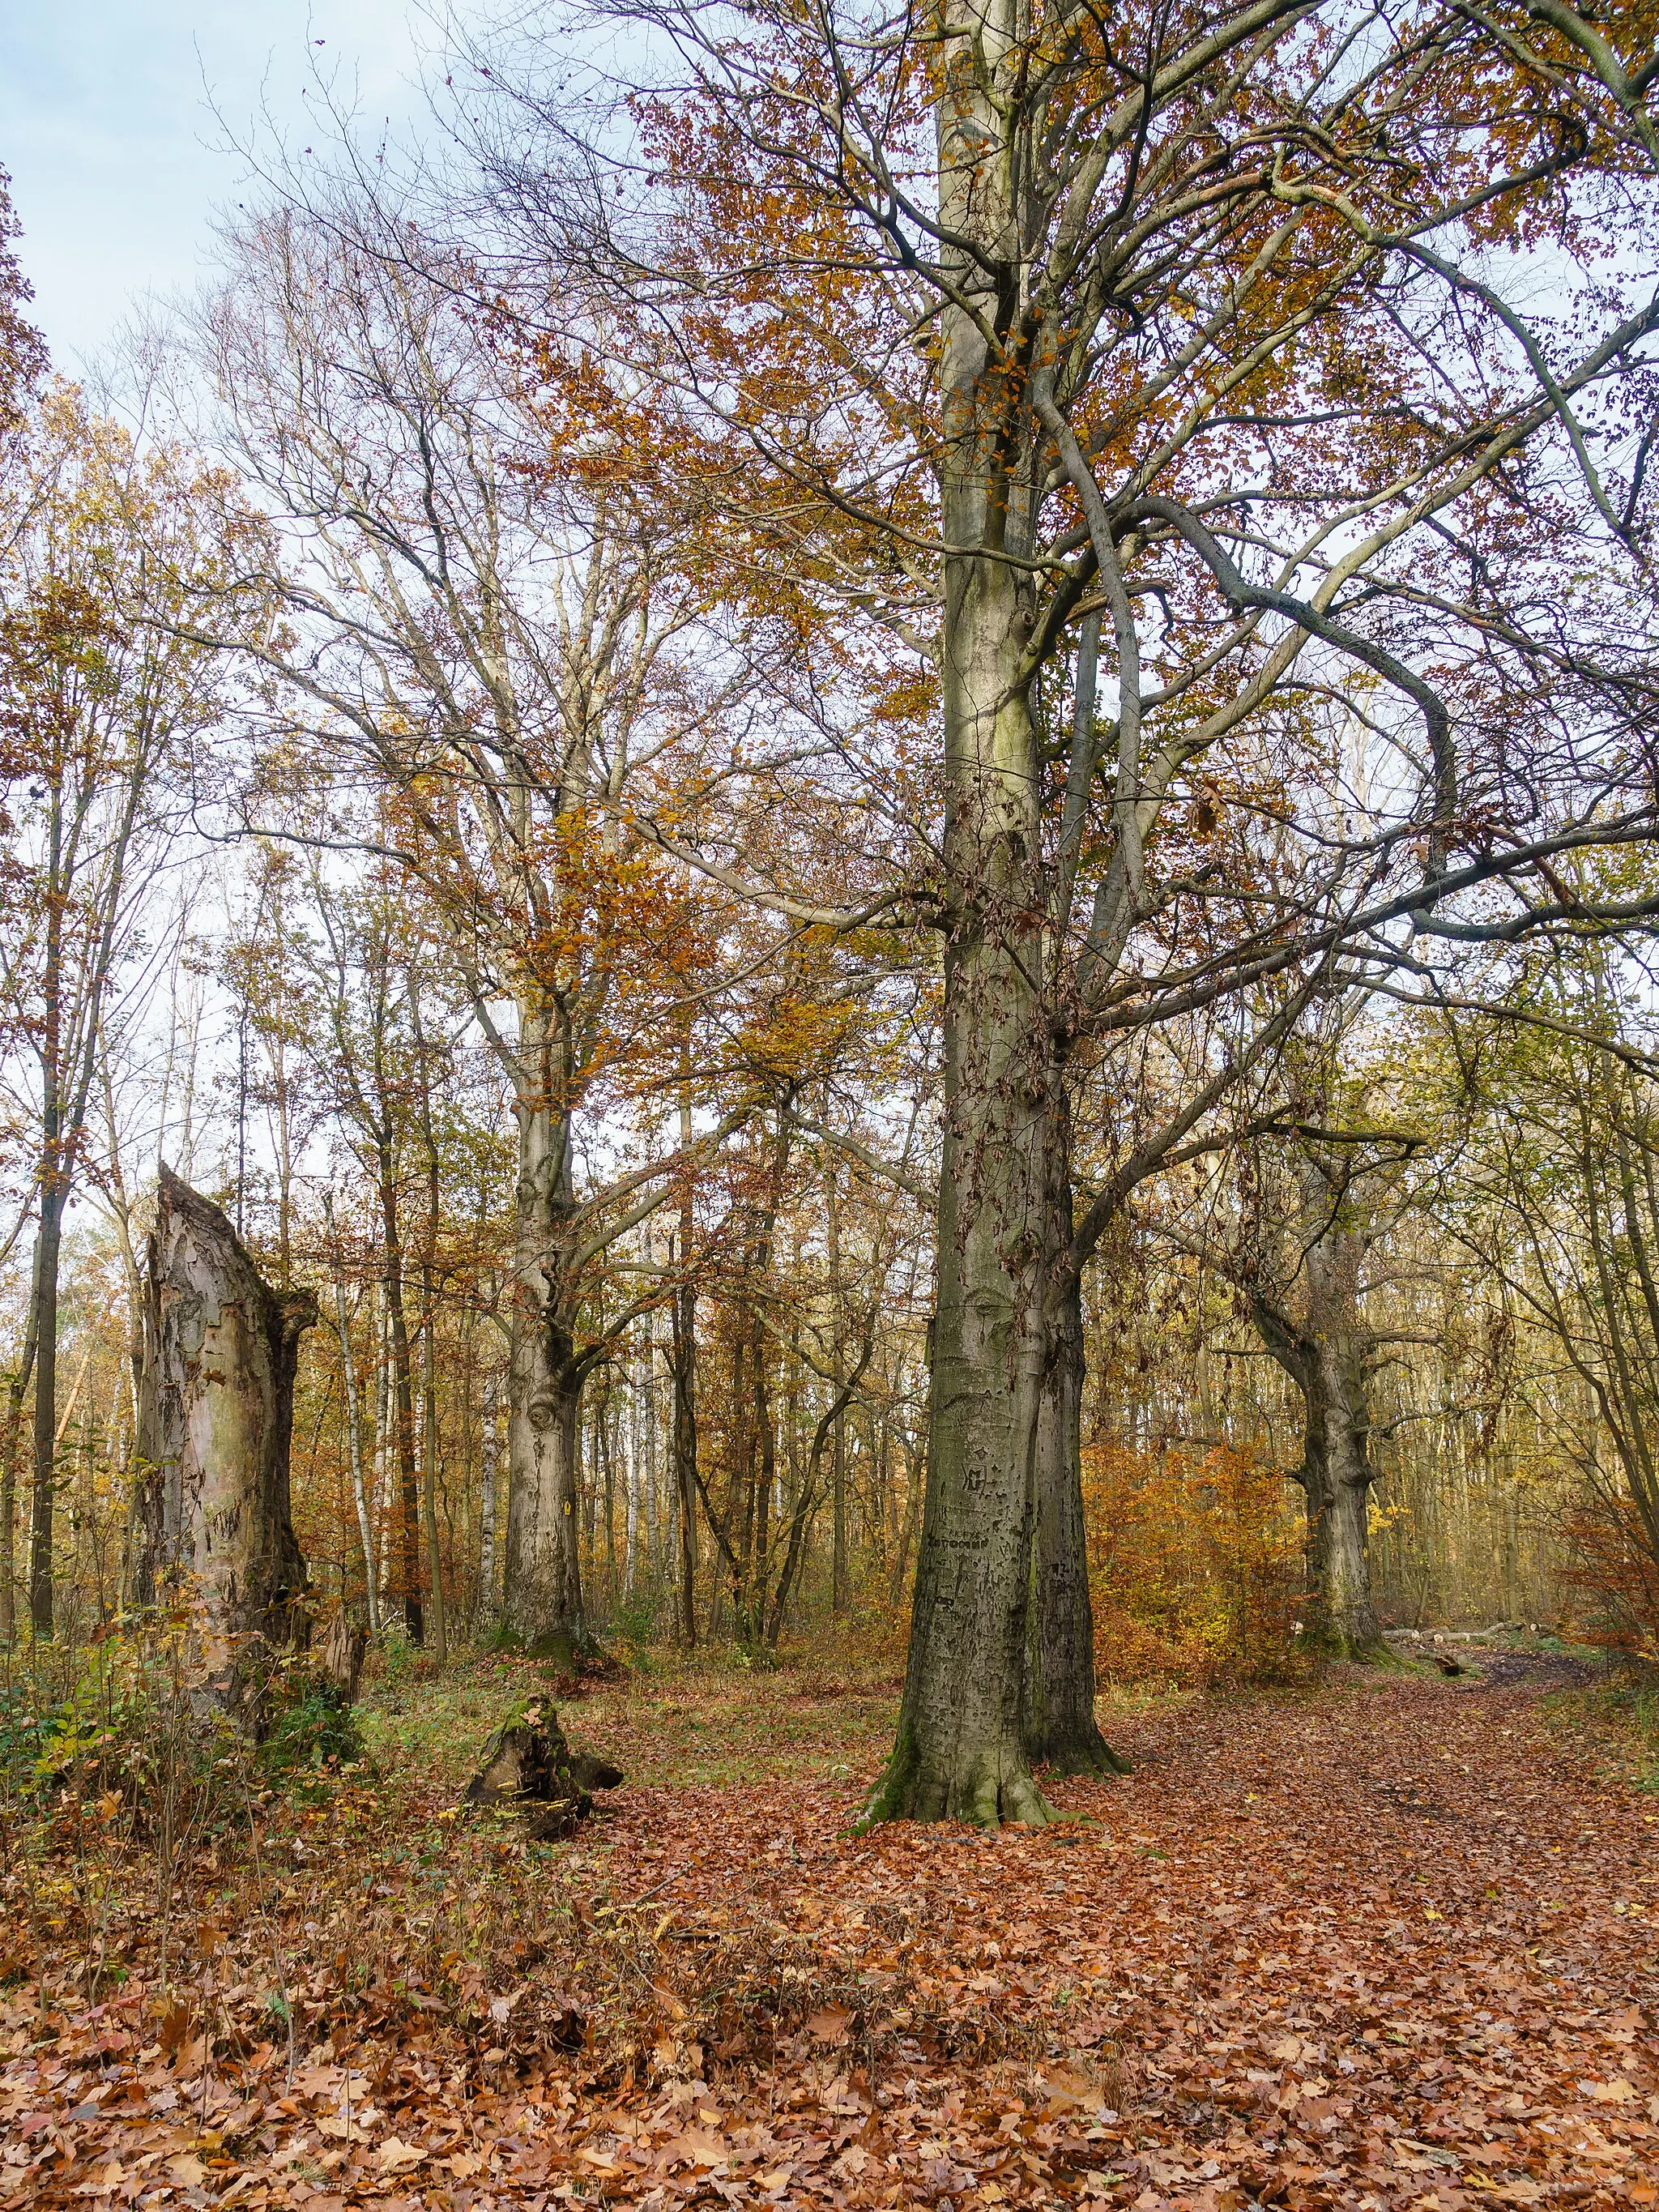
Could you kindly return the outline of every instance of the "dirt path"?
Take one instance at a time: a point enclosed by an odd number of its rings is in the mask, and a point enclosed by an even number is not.
[[[1651,1800],[1607,1785],[1538,1724],[1535,1686],[1488,1679],[1466,1686],[1408,1680],[1298,1701],[1212,1703],[1167,1711],[1125,1740],[1138,1771],[1126,1784],[1056,1785],[1055,1796],[1099,1826],[981,1840],[958,1832],[900,1828],[853,1840],[836,1832],[856,1793],[762,1791],[638,1802],[619,1816],[618,1858],[704,1921],[763,1915],[820,1931],[824,1954],[878,1977],[899,1973],[910,2003],[970,2026],[995,2016],[1047,2031],[1041,2065],[1063,2088],[1042,2119],[1015,2125],[994,2174],[1009,2197],[1080,2190],[1140,2209],[1239,2204],[1420,2206],[1653,2203],[1659,2168],[1654,2006],[1659,1998],[1659,1860]],[[899,2153],[901,2175],[944,2194],[984,2173],[988,2130],[967,2073],[959,2115],[939,2119],[942,2075],[914,2050],[922,2095],[906,2100],[900,2061],[878,2133]],[[1104,2088],[1106,2112],[1088,2121],[1090,2075]]]
[[[1648,2206],[1659,2201],[1657,1803],[1605,1781],[1540,1723],[1533,1681],[1377,1680],[1304,1697],[1162,1706],[1124,1735],[1138,1770],[1126,1783],[1054,1785],[1085,1823],[996,1837],[906,1826],[848,1834],[863,1779],[625,1790],[580,1844],[538,1857],[439,1824],[403,1876],[385,1863],[386,1946],[424,1896],[483,1863],[519,1868],[515,1935],[533,1939],[539,1898],[579,1899],[538,1951],[547,2005],[562,2005],[604,1944],[656,2055],[620,2075],[586,2052],[516,2064],[538,1996],[483,1990],[470,2028],[453,1982],[408,1977],[403,2005],[308,2006],[294,2074],[269,2043],[241,2058],[143,2048],[139,1996],[36,2039],[15,1986],[0,2109],[0,2203],[343,2208],[641,2206],[1116,2204],[1144,2212],[1231,2212],[1243,2207]],[[315,1915],[314,1958],[339,1942],[312,1893],[292,1909]]]

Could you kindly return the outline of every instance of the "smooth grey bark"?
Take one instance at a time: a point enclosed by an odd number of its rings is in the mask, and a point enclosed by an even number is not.
[[[141,1604],[187,1595],[202,1606],[205,1634],[226,1648],[205,1648],[216,1701],[234,1705],[247,1676],[244,1657],[229,1642],[253,1637],[270,1645],[303,1644],[307,1638],[306,1569],[292,1526],[289,1477],[294,1392],[300,1335],[318,1319],[316,1299],[307,1290],[278,1293],[264,1283],[222,1211],[162,1169],[155,1227],[146,1245],[141,1334],[138,1447],[142,1539],[136,1587]]]
[[[943,1111],[927,1470],[906,1681],[895,1747],[866,1816],[1044,1822],[1053,1813],[1030,1773],[1025,1712],[1039,1430],[1048,1359],[1048,1083],[1050,1065],[1048,893],[1041,837],[1045,764],[1031,710],[1029,647],[1036,620],[1035,523],[1045,470],[1030,410],[1012,402],[994,325],[1018,313],[1012,289],[1024,193],[1000,65],[1017,37],[1014,14],[945,3],[941,11],[934,118],[943,258],[951,289],[939,314],[944,607],[940,641],[945,799],[940,923],[944,943]]]
[[[1050,1328],[1050,1356],[1039,1413],[1024,1743],[1030,1761],[1074,1774],[1122,1774],[1130,1765],[1111,1748],[1097,1723],[1093,1626],[1081,1468],[1081,1405],[1086,1360],[1080,1282],[1069,1269],[1054,1294]]]
[[[1370,1378],[1376,1349],[1359,1309],[1360,1273],[1368,1244],[1361,1231],[1346,1222],[1330,1184],[1310,1162],[1303,1173],[1304,1213],[1311,1230],[1304,1248],[1305,1293],[1298,1314],[1259,1279],[1249,1286],[1253,1317],[1265,1346],[1299,1389],[1304,1407],[1304,1457],[1293,1476],[1305,1493],[1310,1577],[1317,1606],[1317,1634],[1335,1652],[1352,1658],[1374,1656],[1385,1649],[1371,1590],[1368,1542],[1369,1499],[1376,1473],[1370,1455]]]
[[[577,1352],[564,1264],[574,1212],[568,1120],[556,1109],[550,1033],[534,1006],[520,1007],[520,1055],[526,1068],[541,1070],[534,1092],[521,1087],[516,1109],[518,1143],[508,1414],[509,1479],[501,1617],[502,1632],[530,1649],[563,1655],[592,1647],[594,1640],[585,1612],[580,1562],[578,1431],[585,1370]]]
[[[971,464],[945,477],[943,520],[946,543],[987,549],[947,560],[943,671],[948,796],[945,860],[951,898],[945,956],[943,1133],[936,1234],[937,1282],[927,1475],[906,1681],[895,1748],[867,1816],[1042,1822],[1052,1812],[1031,1778],[1025,1743],[1026,1641],[1040,1409],[1047,1370],[1047,1023],[1042,995],[1044,949],[1031,877],[1040,860],[1038,802],[1042,772],[1022,665],[1032,601],[1025,573],[997,557],[1012,492]],[[985,340],[966,319],[945,318],[946,421],[962,450],[974,444]],[[974,166],[956,138],[975,102],[941,103],[939,174],[965,179]]]

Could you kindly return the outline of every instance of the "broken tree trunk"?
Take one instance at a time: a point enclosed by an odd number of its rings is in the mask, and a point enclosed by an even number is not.
[[[342,1610],[335,1611],[324,1634],[317,1656],[323,1679],[339,1692],[347,1705],[356,1702],[367,1654],[368,1638],[366,1630]]]
[[[464,1792],[466,1802],[489,1805],[515,1805],[521,1809],[531,1833],[539,1840],[556,1840],[569,1834],[592,1808],[592,1790],[617,1787],[623,1778],[620,1769],[586,1753],[573,1753],[554,1711],[544,1716],[532,1705],[523,1721],[505,1724],[495,1730],[485,1745],[478,1771]]]
[[[156,1223],[146,1247],[139,1396],[140,1518],[143,1535],[136,1588],[143,1604],[187,1597],[200,1606],[211,1698],[227,1706],[238,1704],[249,1671],[239,1660],[251,1638],[271,1646],[304,1644],[306,1569],[291,1523],[289,1455],[299,1336],[318,1316],[312,1292],[278,1293],[264,1282],[222,1211],[162,1169]]]

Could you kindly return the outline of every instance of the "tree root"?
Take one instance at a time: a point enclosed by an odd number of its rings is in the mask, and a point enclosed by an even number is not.
[[[1091,1725],[1089,1730],[1042,1747],[1032,1753],[1033,1764],[1044,1765],[1056,1772],[1069,1776],[1113,1778],[1126,1776],[1133,1771],[1132,1762],[1114,1750],[1097,1726]]]
[[[855,1826],[859,1833],[888,1820],[908,1819],[926,1822],[958,1820],[993,1832],[1003,1825],[1045,1826],[1061,1817],[1039,1788],[1022,1755],[993,1748],[953,1762],[948,1774],[925,1763],[908,1730],[902,1734],[887,1768]]]

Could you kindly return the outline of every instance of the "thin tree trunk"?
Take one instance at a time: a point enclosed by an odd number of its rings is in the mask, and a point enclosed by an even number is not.
[[[420,1495],[416,1450],[412,1358],[404,1301],[404,1256],[401,1241],[395,1164],[388,1141],[380,1143],[378,1159],[385,1263],[384,1284],[391,1361],[393,1464],[397,1490],[398,1555],[405,1626],[412,1641],[422,1642],[424,1631],[418,1544]]]
[[[375,1425],[373,1468],[373,1525],[379,1533],[379,1606],[383,1627],[392,1599],[390,1565],[393,1547],[385,1538],[389,1518],[388,1488],[391,1475],[390,1426],[392,1393],[389,1326],[387,1303],[383,1283],[374,1286],[375,1373]]]
[[[681,1638],[689,1650],[696,1645],[696,1498],[698,1481],[696,1386],[696,1289],[688,1279],[677,1291],[672,1310],[671,1363],[673,1385],[672,1439],[678,1542],[678,1613]],[[683,1221],[683,1251],[687,1224]]]
[[[845,1416],[844,1410],[836,1413],[831,1441],[831,1611],[836,1616],[847,1612],[850,1601],[847,1499]],[[825,1194],[830,1330],[830,1376],[832,1398],[840,1401],[842,1374],[842,1316],[838,1194],[832,1157],[825,1164]]]
[[[640,1519],[640,1435],[641,1410],[639,1387],[640,1367],[636,1360],[630,1376],[626,1421],[624,1430],[625,1462],[625,1540],[624,1589],[626,1596],[631,1600],[636,1588],[638,1539]]]
[[[481,1392],[480,1478],[481,1498],[477,1604],[475,1633],[486,1633],[495,1626],[496,1616],[495,1577],[498,1462],[497,1423],[497,1382],[493,1370],[484,1376]]]
[[[366,1602],[370,1635],[378,1641],[381,1629],[374,1549],[362,1455],[358,1389],[343,1269],[338,1263],[337,1247],[335,1276],[335,1320],[341,1358],[346,1416],[349,1469],[364,1567]],[[331,1231],[333,1226],[331,1200],[325,1200]]]
[[[33,1632],[40,1640],[50,1639],[53,1631],[53,1553],[56,1482],[56,1417],[58,1292],[64,1194],[53,1173],[43,1177],[34,1290],[37,1340],[30,1558],[30,1607]]]
[[[441,1668],[447,1662],[447,1607],[444,1591],[438,1496],[440,1445],[437,1373],[435,1293],[429,1267],[426,1267],[423,1292],[425,1308],[422,1327],[422,1483],[430,1601],[429,1613],[434,1656]]]
[[[750,1570],[746,1638],[758,1643],[763,1636],[766,1619],[770,1541],[769,1511],[776,1471],[775,1436],[767,1365],[767,1337],[763,1318],[756,1314],[751,1355],[753,1395],[753,1429],[757,1451],[752,1555]]]
[[[8,1385],[3,1433],[0,1437],[0,1640],[9,1645],[15,1634],[16,1561],[15,1557],[16,1481],[22,1441],[23,1408],[32,1378],[38,1340],[39,1306],[31,1291],[20,1362]]]

